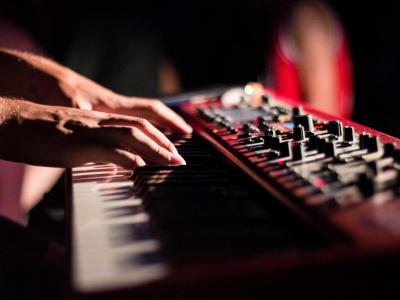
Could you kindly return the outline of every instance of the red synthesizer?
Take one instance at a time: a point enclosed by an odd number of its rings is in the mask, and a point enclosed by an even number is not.
[[[339,119],[298,104],[290,99],[282,99],[267,89],[255,100],[245,92],[233,102],[226,94],[214,96],[196,96],[179,106],[179,113],[195,128],[192,136],[169,136],[187,162],[187,166],[166,166],[148,165],[132,171],[122,169],[111,164],[90,164],[72,169],[69,176],[70,288],[71,297],[78,299],[118,299],[126,297],[181,299],[243,299],[298,296],[319,299],[336,299],[340,297],[393,298],[400,292],[395,273],[400,268],[400,144],[398,139],[344,119]]]

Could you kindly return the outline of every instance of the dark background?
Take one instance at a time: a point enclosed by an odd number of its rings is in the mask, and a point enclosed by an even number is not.
[[[220,1],[129,1],[112,0],[106,3],[87,1],[61,1],[38,0],[34,1],[2,2],[0,14],[22,25],[42,46],[48,55],[103,84],[122,93],[143,96],[156,96],[157,67],[162,59],[168,59],[177,67],[183,90],[195,89],[211,85],[242,83],[254,80],[268,81],[268,67],[266,58],[271,47],[269,41],[280,15],[285,11],[292,1],[275,1],[261,0],[224,2]],[[350,1],[327,1],[337,14],[347,33],[352,54],[355,90],[355,107],[353,119],[358,122],[399,137],[397,110],[400,86],[400,48],[397,40],[399,35],[399,15],[395,1],[384,0],[377,2],[361,2],[356,5]],[[127,76],[138,84],[124,81]]]

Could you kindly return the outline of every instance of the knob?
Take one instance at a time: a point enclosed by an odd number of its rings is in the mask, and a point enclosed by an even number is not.
[[[342,122],[334,120],[335,121],[329,121],[328,124],[328,133],[331,134],[336,135],[334,136],[341,137],[343,134],[343,127]]]
[[[294,119],[294,127],[298,127],[300,125],[304,127],[305,131],[308,131],[313,132],[314,130],[314,126],[312,117],[310,115],[306,114],[307,115],[303,115],[295,116]]]
[[[300,126],[295,127],[293,131],[294,135],[294,140],[297,141],[301,141],[305,140],[305,131],[303,126],[302,125],[298,125]]]
[[[277,136],[277,132],[278,134],[277,130],[271,127],[265,132],[266,136]]]
[[[384,157],[394,157],[396,152],[395,145],[392,143],[386,143],[383,145],[384,149]]]
[[[280,153],[279,158],[291,158],[292,156],[292,149],[289,141],[284,141],[286,142],[281,142],[279,145],[279,151]]]
[[[369,153],[372,153],[377,152],[381,149],[381,145],[377,136],[372,136],[368,138],[366,142],[367,143],[366,147]]]
[[[361,133],[359,136],[359,145],[360,149],[366,149],[367,147],[367,142],[369,138],[369,135],[366,133]]]
[[[292,111],[292,115],[293,117],[302,115],[303,114],[303,110],[301,106],[295,106],[297,107],[293,107]]]
[[[243,130],[249,132],[259,132],[259,129],[251,122],[247,123],[246,122],[243,126]]]
[[[257,119],[259,124],[261,124],[261,123],[270,121],[270,118],[266,116],[258,116]]]
[[[269,130],[270,128],[271,130],[271,126],[267,123],[269,122],[264,121],[260,121],[262,122],[259,122],[258,126],[263,132],[264,130],[264,132]]]
[[[269,97],[267,95],[263,94],[262,96],[262,100],[264,104],[269,104]]]
[[[280,145],[282,141],[282,137],[280,136],[274,136],[276,137],[272,137],[271,142],[271,149],[280,151]]]
[[[264,143],[264,139],[265,138],[261,137],[257,136],[259,137],[251,137],[248,139],[248,143],[250,144],[257,143]]]
[[[323,138],[317,136],[315,140],[316,142],[316,148],[319,153],[323,153],[325,150],[325,146],[326,140]]]
[[[234,134],[232,133],[237,133],[238,131],[235,127],[231,126],[227,128],[230,132],[230,133]]]
[[[368,172],[362,173],[360,174],[356,183],[358,187],[361,192],[365,197],[369,197],[373,195],[375,191],[375,187],[373,177],[374,179],[374,174],[369,170],[366,171]]]
[[[264,138],[264,148],[269,149],[272,147],[272,143],[274,136],[270,135],[266,135]]]
[[[348,143],[354,142],[354,128],[349,126],[346,126],[344,129],[344,136],[343,140],[346,142],[350,142]]]
[[[336,155],[336,141],[332,140],[325,142],[323,151],[327,157],[335,157]]]
[[[293,159],[294,161],[301,160],[305,157],[305,147],[303,143],[297,143],[293,145],[292,150]]]
[[[309,150],[313,150],[317,149],[317,143],[318,137],[316,135],[312,134],[309,137],[307,144],[307,146]]]

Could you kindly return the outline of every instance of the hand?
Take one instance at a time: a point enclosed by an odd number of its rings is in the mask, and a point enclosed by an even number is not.
[[[68,98],[72,106],[79,108],[119,114],[140,117],[148,120],[161,129],[166,130],[171,130],[183,134],[190,134],[192,129],[180,116],[157,99],[150,99],[134,97],[129,97],[117,94],[76,73],[68,73],[68,77],[65,77],[59,82],[60,92],[63,96]]]
[[[129,97],[117,94],[85,77],[78,74],[70,69],[60,65],[46,58],[26,53],[5,49],[0,49],[0,84],[0,91],[5,95],[18,98],[27,99],[41,104],[65,106],[129,115],[148,119],[153,123],[163,129],[168,129],[179,133],[188,134],[192,132],[191,128],[182,118],[161,102],[157,100]]]
[[[184,160],[177,152],[173,145],[163,134],[147,121],[140,118],[117,115],[71,108],[41,105],[30,102],[5,99],[0,99],[0,135],[2,139],[0,146],[0,158],[36,165],[59,167],[73,167],[89,162],[111,162],[130,169],[144,165],[148,162],[159,164],[185,164]]]

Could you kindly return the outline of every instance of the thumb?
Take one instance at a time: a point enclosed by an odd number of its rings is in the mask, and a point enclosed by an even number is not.
[[[93,110],[93,106],[91,102],[85,97],[82,94],[78,93],[77,93],[74,98],[73,100],[74,104],[73,102],[74,107],[76,107],[80,109],[89,110]]]

